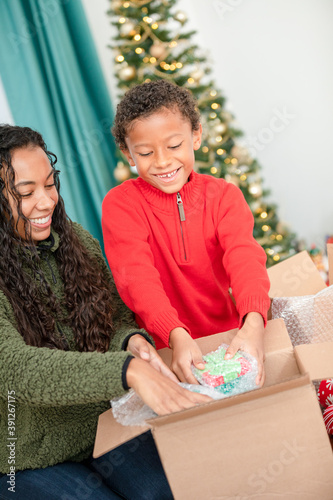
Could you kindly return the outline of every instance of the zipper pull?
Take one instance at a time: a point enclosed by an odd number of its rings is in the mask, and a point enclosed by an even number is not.
[[[177,204],[179,212],[180,217],[180,221],[185,221],[185,214],[182,199],[180,194],[178,191],[177,196]]]

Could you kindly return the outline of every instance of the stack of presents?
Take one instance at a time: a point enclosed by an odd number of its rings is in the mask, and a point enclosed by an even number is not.
[[[183,500],[204,498],[214,500],[276,499],[291,500],[333,500],[333,456],[330,435],[333,431],[333,286],[327,286],[308,253],[304,251],[280,263],[269,269],[272,304],[265,337],[265,368],[266,378],[264,387],[165,416],[150,418],[143,425],[125,426],[114,419],[111,408],[99,417],[94,453],[96,457],[137,436],[138,440],[147,429],[151,430],[175,499]],[[230,331],[198,339],[203,354],[211,352],[224,343],[228,345],[236,332]],[[333,244],[328,246],[329,268],[329,284],[333,284]],[[158,351],[166,362],[170,364],[170,349]]]

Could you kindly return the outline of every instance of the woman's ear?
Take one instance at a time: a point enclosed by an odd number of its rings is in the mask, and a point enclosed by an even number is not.
[[[194,130],[192,133],[193,139],[193,148],[194,150],[198,150],[199,149],[201,145],[202,131],[202,126],[200,122],[198,130]]]
[[[135,162],[132,157],[130,151],[127,149],[121,149],[122,152],[126,157],[129,163],[129,165],[135,167]]]

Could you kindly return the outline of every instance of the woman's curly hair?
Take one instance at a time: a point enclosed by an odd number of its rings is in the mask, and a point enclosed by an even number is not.
[[[118,105],[114,122],[112,133],[120,149],[125,150],[127,149],[125,138],[133,121],[140,118],[145,118],[154,113],[159,111],[164,108],[172,110],[178,109],[185,119],[189,121],[193,131],[199,129],[200,123],[200,116],[196,106],[196,102],[190,91],[166,80],[156,80],[135,86],[128,90]]]
[[[52,216],[52,227],[58,234],[60,238],[59,248],[54,253],[64,285],[64,304],[60,304],[41,272],[40,264],[41,260],[30,234],[28,220],[22,213],[20,196],[15,187],[15,173],[12,162],[13,153],[19,148],[41,148],[49,158],[51,167],[54,172],[54,180],[58,194],[60,189],[59,172],[55,168],[56,156],[48,151],[42,136],[37,132],[27,127],[0,125],[0,232],[1,248],[0,271],[0,288],[9,300],[13,308],[18,329],[27,344],[33,346],[55,348],[66,350],[68,346],[61,336],[59,322],[64,322],[72,328],[79,351],[107,351],[114,331],[112,320],[115,288],[113,284],[106,279],[99,264],[87,251],[74,231],[71,222],[66,214],[63,200],[59,194],[59,199]],[[11,194],[17,205],[18,218],[23,220],[25,228],[25,239],[19,235],[6,192]]]

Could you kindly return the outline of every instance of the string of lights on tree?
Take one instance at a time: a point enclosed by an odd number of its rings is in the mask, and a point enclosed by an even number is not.
[[[186,13],[176,8],[177,0],[111,0],[109,15],[117,33],[111,46],[114,53],[115,70],[121,97],[132,85],[163,78],[188,88],[196,97],[203,127],[202,146],[196,153],[196,162],[195,167],[198,172],[212,175],[226,180],[238,186],[242,191],[253,213],[255,222],[254,236],[267,253],[267,265],[270,266],[295,253],[295,237],[278,219],[275,205],[266,201],[269,191],[263,189],[259,163],[249,153],[247,149],[237,144],[237,138],[243,134],[233,126],[234,116],[225,108],[225,97],[209,76],[212,70],[207,57],[197,45],[191,43],[191,38],[195,35],[195,31],[183,31],[187,20]],[[121,182],[135,175],[122,157],[113,173],[117,181]]]

